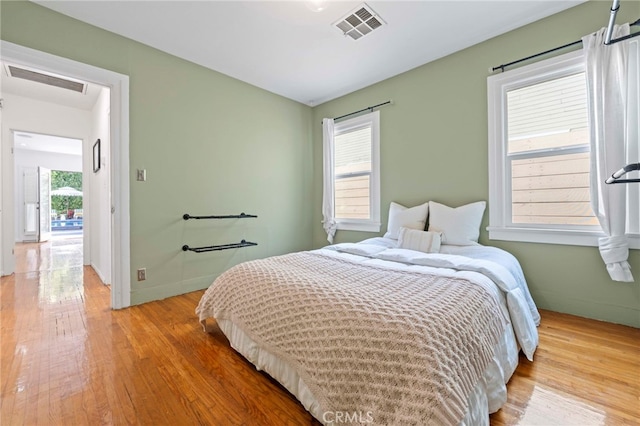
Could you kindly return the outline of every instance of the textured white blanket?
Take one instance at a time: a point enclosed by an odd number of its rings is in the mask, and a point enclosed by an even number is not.
[[[492,357],[492,351],[506,324],[496,298],[481,286],[468,281],[413,272],[393,271],[308,252],[303,252],[243,263],[222,274],[204,294],[196,311],[201,321],[211,317],[231,320],[257,343],[292,366],[312,392],[324,412],[341,412],[360,419],[372,419],[374,424],[391,425],[458,424],[465,414],[468,397]]]

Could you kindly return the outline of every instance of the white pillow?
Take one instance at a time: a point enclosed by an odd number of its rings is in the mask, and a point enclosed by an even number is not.
[[[457,245],[461,246],[470,245],[476,245],[479,237],[481,221],[486,207],[486,202],[481,201],[461,206],[456,208],[452,208],[445,205],[430,201],[429,206],[430,215],[428,231],[439,232],[442,234],[442,244]]]
[[[439,252],[441,243],[441,235],[437,232],[429,232],[402,227],[399,232],[398,245],[399,248],[413,250],[428,253],[435,253]]]
[[[424,230],[425,228],[429,207],[429,203],[425,203],[421,205],[410,208],[408,208],[394,202],[390,203],[387,231],[383,236],[386,238],[398,239],[400,228],[403,227],[413,229]]]
[[[383,246],[367,244],[357,243],[340,243],[326,247],[329,249],[356,255],[371,257],[375,256],[375,254],[379,253],[387,249],[387,248]]]

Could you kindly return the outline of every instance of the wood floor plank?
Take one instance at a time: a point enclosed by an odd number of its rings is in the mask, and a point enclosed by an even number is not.
[[[0,280],[0,338],[2,343],[0,363],[0,424],[5,425],[94,425],[98,424],[137,425],[201,424],[212,425],[319,425],[285,389],[234,351],[214,321],[208,321],[205,332],[193,312],[203,292],[199,291],[118,311],[110,310],[110,288],[103,285],[92,268],[82,266],[82,241],[53,241],[45,244],[20,244],[16,250],[18,273]],[[543,310],[539,346],[533,363],[521,356],[519,365],[508,385],[508,402],[489,419],[492,425],[571,424],[577,425],[640,424],[640,330]]]

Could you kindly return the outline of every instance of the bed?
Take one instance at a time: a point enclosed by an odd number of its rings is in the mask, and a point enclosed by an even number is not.
[[[500,249],[476,244],[464,246],[442,244],[432,253],[400,248],[397,239],[378,237],[355,243],[344,243],[306,252],[295,253],[243,263],[222,274],[203,295],[196,312],[203,325],[208,318],[214,318],[234,349],[289,390],[315,418],[324,424],[352,423],[386,424],[447,424],[480,425],[489,424],[489,414],[498,410],[506,401],[506,384],[516,368],[520,349],[531,361],[538,343],[537,327],[540,318],[518,261],[510,254]]]
[[[390,203],[386,234],[357,243],[333,244],[322,249],[279,256],[243,263],[222,274],[204,294],[196,310],[201,322],[214,318],[234,349],[289,390],[315,418],[324,424],[437,425],[488,425],[490,413],[497,411],[506,401],[506,384],[517,367],[520,349],[531,361],[538,344],[537,327],[540,317],[518,262],[511,254],[497,248],[480,245],[478,241],[486,202],[478,201],[454,208],[432,201],[408,208],[395,202]],[[331,218],[324,217],[323,225],[331,243],[335,230]]]

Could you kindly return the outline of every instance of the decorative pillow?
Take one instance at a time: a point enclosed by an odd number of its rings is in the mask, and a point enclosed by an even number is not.
[[[481,221],[486,207],[486,201],[481,201],[454,208],[445,205],[430,201],[429,206],[430,214],[428,231],[439,232],[442,234],[442,244],[446,244],[463,246],[468,245],[476,245],[479,237]]]
[[[421,205],[410,208],[408,208],[394,202],[390,203],[387,231],[383,236],[386,238],[398,239],[399,233],[401,227],[420,230],[424,230],[425,228],[429,207],[429,203],[425,203]]]
[[[441,243],[441,234],[438,232],[429,232],[401,227],[399,232],[398,245],[399,248],[419,251],[426,253],[435,253],[439,252]]]

